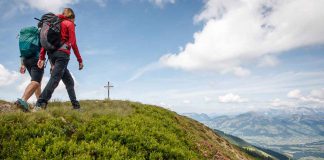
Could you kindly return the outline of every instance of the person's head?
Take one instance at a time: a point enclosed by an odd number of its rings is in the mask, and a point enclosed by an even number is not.
[[[62,14],[69,19],[73,21],[75,20],[75,16],[74,11],[70,8],[64,8],[64,9]]]

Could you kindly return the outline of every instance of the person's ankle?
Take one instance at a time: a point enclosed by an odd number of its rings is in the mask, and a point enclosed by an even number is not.
[[[73,109],[80,109],[81,108],[80,105],[73,105]]]
[[[73,107],[73,109],[80,109],[80,105],[79,101],[75,100],[77,101],[71,101],[71,103]]]
[[[38,107],[45,109],[47,108],[47,103],[45,102],[39,102],[37,101],[35,106]]]

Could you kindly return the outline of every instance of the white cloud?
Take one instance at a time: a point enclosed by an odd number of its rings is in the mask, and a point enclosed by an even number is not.
[[[19,12],[24,13],[29,10],[34,9],[39,10],[43,12],[51,12],[58,13],[62,12],[62,8],[69,7],[74,4],[79,2],[79,0],[2,0],[0,3],[0,9],[3,13],[0,17],[0,18],[4,20],[12,18]]]
[[[156,5],[161,8],[163,8],[166,4],[170,3],[173,4],[177,1],[175,0],[150,0],[148,1]]]
[[[301,92],[300,90],[296,89],[293,90],[289,92],[288,92],[287,96],[289,97],[287,98],[298,98],[302,97]]]
[[[164,102],[160,102],[159,104],[158,102],[158,105],[165,108],[169,110],[171,110],[172,107],[173,106]]]
[[[183,103],[186,104],[190,104],[192,102],[189,100],[183,100]]]
[[[308,95],[303,95],[300,90],[296,89],[289,92],[287,96],[292,99],[294,99],[298,101],[299,103],[304,104],[324,104],[324,88],[320,89],[315,89],[311,91]]]
[[[159,63],[153,63],[149,64],[139,69],[133,74],[131,78],[129,78],[127,82],[130,82],[135,80],[139,78],[145,74],[145,73],[156,70],[161,69],[163,66]]]
[[[51,12],[58,13],[62,12],[62,9],[66,7],[71,7],[71,6],[81,2],[94,3],[101,7],[106,7],[108,3],[108,0],[1,0],[0,3],[0,10],[4,10],[3,14],[0,17],[5,19],[10,18],[14,15],[19,11],[23,11],[29,9],[36,9],[45,12]],[[167,4],[173,4],[177,1],[175,0],[145,0],[161,8],[162,8]],[[132,1],[130,0],[119,0],[123,3],[126,3]]]
[[[291,107],[296,106],[296,103],[289,101],[285,101],[281,100],[278,98],[274,99],[271,103],[270,102],[271,106],[276,107]]]
[[[218,98],[219,102],[224,103],[237,103],[248,102],[248,99],[242,98],[238,95],[237,94],[229,93],[223,96],[219,96]]]
[[[10,71],[7,69],[1,64],[0,65],[0,87],[3,86],[7,86],[15,82],[18,78],[19,73],[15,71]]]
[[[234,74],[238,76],[242,76],[241,77],[250,75],[250,71],[247,69],[240,67],[234,67],[233,70]]]
[[[160,102],[159,105],[163,107],[167,105],[166,103],[162,102]]]
[[[211,98],[206,96],[204,97],[204,101],[208,103],[209,102],[211,102]]]
[[[22,93],[30,82],[30,79],[31,81],[29,74],[28,76],[28,71],[26,71],[26,73],[22,75],[21,75],[19,79],[20,79],[19,83],[16,87],[17,91],[21,92]]]
[[[324,88],[320,89],[316,89],[311,91],[310,96],[312,96],[312,97],[324,100]]]
[[[258,65],[258,66],[265,67],[269,67],[267,66],[271,67],[275,66],[280,63],[279,62],[279,61],[276,57],[272,56],[266,56],[262,57]]]
[[[278,63],[274,56],[288,50],[300,47],[324,43],[324,21],[321,20],[324,18],[324,11],[322,8],[324,1],[314,0],[207,0],[203,11],[195,17],[195,22],[205,21],[203,29],[194,34],[194,42],[187,43],[182,51],[176,54],[168,54],[161,57],[160,62],[167,66],[191,71],[198,70],[217,71],[221,73],[226,73],[230,72],[239,75],[245,74],[249,73],[248,70],[241,67],[261,58],[260,66],[272,66]]]
[[[3,0],[1,1],[0,2],[0,10],[4,12],[3,13],[0,17],[0,18],[7,19],[12,18],[17,12],[21,12],[23,13],[27,10],[31,9],[35,9],[44,12],[51,12],[58,13],[62,12],[63,8],[67,7],[71,7],[71,6],[81,2],[93,2],[97,4],[97,5],[101,7],[105,7],[107,4],[107,0],[56,0]]]
[[[78,0],[22,0],[22,3],[24,3],[28,5],[31,8],[41,10],[39,11],[52,12],[57,13],[62,11],[62,9],[69,6],[70,5],[72,5],[78,2]]]

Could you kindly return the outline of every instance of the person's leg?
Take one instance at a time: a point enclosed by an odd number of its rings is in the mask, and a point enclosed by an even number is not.
[[[66,88],[67,91],[71,102],[74,109],[79,109],[80,107],[80,105],[76,98],[75,90],[74,89],[74,81],[72,76],[71,75],[71,74],[67,68],[66,68],[62,78],[63,83],[65,84]]]
[[[58,85],[64,73],[68,63],[69,59],[65,57],[56,57],[54,61],[55,61],[54,66],[50,79],[47,84],[40,96],[36,104],[37,105],[42,105],[42,103],[48,104],[47,103],[51,97],[55,89]],[[59,54],[66,54],[64,53],[56,53]],[[55,55],[52,56],[55,57]]]
[[[37,100],[38,100],[41,94],[41,85],[39,85],[39,87],[34,91],[36,92],[34,92]]]
[[[49,56],[50,69],[50,73],[51,75],[54,68],[55,61]]]
[[[31,94],[38,94],[38,98],[40,94],[40,91],[38,91],[38,93],[35,92],[38,90],[40,90],[40,86],[44,71],[44,69],[39,69],[37,65],[38,59],[38,58],[34,57],[36,58],[31,58],[29,61],[30,69],[28,70],[30,74],[31,78],[31,81],[29,85],[28,85],[22,98],[23,99],[26,101],[33,95]]]
[[[40,83],[43,75],[43,69],[39,69],[37,66],[37,64],[38,58],[34,57],[30,58],[25,58],[23,62],[28,71],[28,72],[31,77],[31,81],[25,89],[25,90],[21,99],[19,97],[18,99],[15,103],[25,111],[29,110],[28,109],[28,105],[27,102],[28,100],[37,89],[38,88],[40,87]]]
[[[22,97],[22,98],[24,101],[28,101],[28,100],[34,93],[34,91],[36,95],[36,91],[39,87],[40,89],[40,83],[39,83],[35,81],[31,81],[26,88]]]

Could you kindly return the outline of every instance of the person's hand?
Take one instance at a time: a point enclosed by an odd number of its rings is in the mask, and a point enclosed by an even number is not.
[[[79,63],[79,70],[82,70],[84,66],[83,63]]]
[[[38,60],[37,67],[38,65],[38,68],[42,69],[44,66],[44,60]]]
[[[25,73],[26,69],[27,68],[23,65],[21,65],[20,68],[20,73],[23,74]]]

